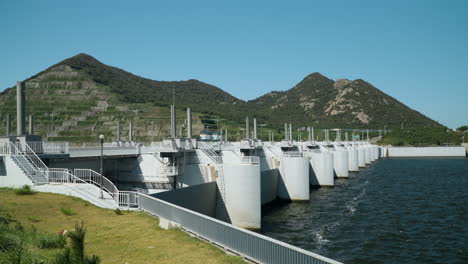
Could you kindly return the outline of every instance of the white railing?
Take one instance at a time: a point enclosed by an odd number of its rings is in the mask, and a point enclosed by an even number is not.
[[[116,196],[119,191],[115,185],[110,180],[96,172],[90,169],[76,169],[75,168],[74,173],[76,177],[85,181],[93,184],[99,187],[102,185],[103,190],[110,194],[116,200]]]
[[[286,157],[303,157],[303,153],[298,151],[285,151],[287,152],[283,152],[283,156]]]
[[[118,194],[117,199],[117,203],[122,207],[137,207],[138,205],[138,193],[134,191],[119,191]]]
[[[69,153],[69,143],[67,142],[43,142],[43,152],[47,154],[64,154]]]
[[[241,164],[259,164],[260,161],[258,156],[245,156],[241,157]]]
[[[174,182],[174,178],[173,177],[156,175],[146,175],[140,174],[140,179],[141,177],[144,182],[153,183],[172,183]]]
[[[108,193],[117,203],[121,207],[134,207],[138,205],[138,202],[136,192],[132,191],[119,191],[117,187],[107,178],[96,172],[90,169],[75,169],[74,172],[77,178],[85,182],[90,183],[100,188],[102,183],[102,189]]]
[[[178,167],[176,166],[162,166],[158,168],[158,175],[161,176],[174,176],[178,175]]]

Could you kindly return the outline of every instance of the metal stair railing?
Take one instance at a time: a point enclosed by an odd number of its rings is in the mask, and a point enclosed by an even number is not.
[[[117,187],[113,183],[112,181],[91,169],[75,169],[74,171],[75,177],[83,181],[94,185],[100,188],[101,184],[101,178],[102,180],[102,186],[103,190],[107,192],[117,203],[121,207],[134,207],[138,206],[138,201],[136,192],[132,191],[119,191]]]
[[[47,175],[46,173],[48,169],[42,162],[34,153],[30,155],[28,154],[25,155],[24,152],[19,149],[16,144],[10,142],[8,152],[11,156],[14,161],[24,172],[35,184],[43,184],[48,182]],[[37,162],[36,158],[43,164],[42,168],[39,168],[33,161],[33,160]],[[26,153],[29,151],[26,147]]]
[[[221,193],[222,200],[226,203],[225,188],[223,165],[222,157],[217,154],[206,142],[199,142],[202,144],[199,144],[199,148],[202,152],[204,154],[216,164],[217,171],[218,173],[220,193]]]
[[[49,179],[49,183],[69,184],[73,184],[73,190],[78,192],[85,196],[98,202],[100,197],[94,193],[83,187],[89,185],[94,186],[94,185],[78,177],[71,173],[70,169],[53,168],[48,171]]]
[[[99,187],[101,186],[101,179],[102,181],[102,186],[103,190],[110,194],[116,201],[117,199],[116,197],[119,191],[115,185],[109,179],[90,169],[74,169],[74,173],[75,177],[95,185]]]

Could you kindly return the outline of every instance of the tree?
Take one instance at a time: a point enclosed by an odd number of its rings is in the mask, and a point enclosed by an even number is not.
[[[464,125],[462,126],[461,126],[458,128],[456,129],[459,131],[468,131],[468,125]]]
[[[69,246],[62,252],[56,255],[54,264],[100,264],[100,258],[94,255],[90,256],[85,256],[85,237],[86,231],[82,222],[80,226],[77,221],[75,224],[75,231],[70,232],[67,236],[70,240]]]

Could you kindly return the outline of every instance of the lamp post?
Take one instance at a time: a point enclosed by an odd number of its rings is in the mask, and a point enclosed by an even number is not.
[[[103,146],[105,137],[102,133],[100,136],[99,134],[99,139],[101,146],[100,164],[100,176],[101,174],[100,181],[100,193],[101,199],[104,199],[103,194]]]

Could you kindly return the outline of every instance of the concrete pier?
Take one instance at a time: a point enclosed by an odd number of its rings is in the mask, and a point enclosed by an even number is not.
[[[358,154],[358,167],[364,168],[366,165],[365,152],[365,148],[362,146],[357,146]]]
[[[26,134],[25,131],[25,82],[17,82],[17,136],[22,136]]]
[[[309,160],[304,157],[282,157],[280,165],[280,174],[278,186],[278,197],[283,200],[300,201],[309,201]]]
[[[348,168],[350,172],[355,172],[359,171],[358,154],[358,149],[352,146],[347,146],[346,148],[348,152]]]
[[[318,150],[312,150],[310,153],[310,161],[311,169],[309,173],[310,177],[309,182],[310,180],[310,185],[317,186],[334,186],[334,181],[333,158],[333,152],[325,152]]]
[[[236,226],[252,230],[260,230],[261,226],[261,183],[260,168],[259,164],[255,165],[224,164],[225,190],[226,194],[225,205],[231,223]]]
[[[335,149],[333,152],[333,165],[335,173],[337,177],[349,177],[348,160],[348,152],[344,149],[335,147]]]

